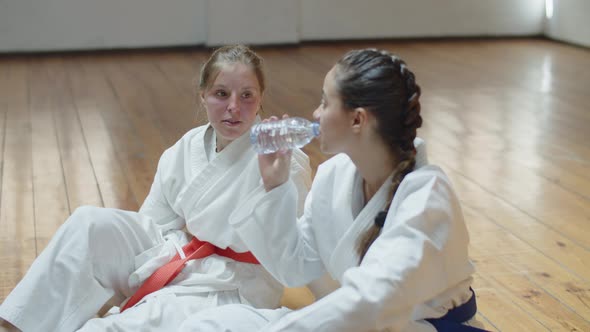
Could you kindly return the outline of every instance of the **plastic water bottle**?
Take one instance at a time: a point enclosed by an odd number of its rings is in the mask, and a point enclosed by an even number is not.
[[[260,154],[267,154],[282,150],[286,150],[295,148],[299,148],[309,143],[314,137],[318,136],[320,132],[319,123],[312,122],[306,119],[297,117],[293,117],[274,121],[256,124],[251,128],[250,139],[255,151]]]

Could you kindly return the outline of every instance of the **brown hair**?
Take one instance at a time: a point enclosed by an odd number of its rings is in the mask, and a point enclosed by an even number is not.
[[[415,81],[415,76],[407,67],[404,61],[386,51],[374,49],[353,50],[344,55],[337,63],[335,73],[336,85],[345,108],[352,109],[362,107],[373,113],[378,120],[377,131],[379,135],[390,148],[392,153],[397,157],[398,162],[395,168],[386,206],[375,218],[375,222],[368,231],[359,237],[357,250],[361,262],[371,245],[379,235],[384,224],[386,216],[396,191],[405,176],[414,169],[416,151],[413,144],[417,129],[422,125],[422,119],[420,115],[420,101],[421,90]]]
[[[249,48],[243,45],[228,45],[215,50],[207,61],[201,67],[199,83],[199,89],[203,91],[210,88],[223,66],[229,64],[240,63],[251,67],[257,77],[259,85],[260,85],[261,93],[265,91],[265,77],[263,69],[263,62],[262,58]]]

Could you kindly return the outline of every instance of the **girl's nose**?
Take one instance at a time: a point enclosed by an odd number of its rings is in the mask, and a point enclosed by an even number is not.
[[[231,112],[235,112],[239,111],[239,96],[235,94],[231,96],[230,95],[229,102],[227,108],[228,111]]]
[[[319,121],[320,119],[320,107],[318,107],[313,113],[312,115],[315,120]]]

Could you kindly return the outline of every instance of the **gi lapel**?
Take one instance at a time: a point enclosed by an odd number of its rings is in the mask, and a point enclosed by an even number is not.
[[[330,259],[329,269],[332,276],[340,282],[342,282],[342,277],[346,270],[354,266],[359,266],[359,257],[357,252],[358,238],[373,225],[375,216],[383,209],[386,202],[389,186],[391,182],[391,175],[371,199],[363,208],[345,232],[337,243]],[[347,220],[340,215],[345,212],[349,214],[348,220],[352,219],[352,213],[350,208],[340,208],[340,212],[333,215],[340,220]],[[347,203],[346,207],[350,207],[352,196],[352,192]],[[352,183],[354,178],[348,180]],[[353,176],[359,176],[358,174]]]
[[[255,152],[250,148],[249,135],[249,130],[222,150],[210,164],[207,160],[204,142],[204,136],[206,129],[193,138],[189,147],[185,147],[190,150],[190,164],[191,174],[187,178],[191,179],[189,184],[179,193],[177,203],[179,208],[183,211],[185,216],[189,216],[191,210],[199,199],[218,181],[226,174],[229,169],[236,168],[240,168],[240,163],[246,163]]]

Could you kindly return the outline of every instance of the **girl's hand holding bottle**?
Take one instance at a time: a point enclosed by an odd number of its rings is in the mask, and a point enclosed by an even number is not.
[[[260,172],[265,188],[267,192],[279,186],[287,181],[289,177],[292,149],[279,149],[275,152],[267,153],[264,154],[259,152],[258,156]],[[269,141],[274,135],[273,131],[262,131],[256,134],[259,141]],[[275,116],[273,116],[268,119],[264,119],[261,124],[261,125],[277,123],[279,119]],[[284,115],[282,119],[287,119],[289,115]],[[252,136],[255,132],[254,128],[252,130]]]

